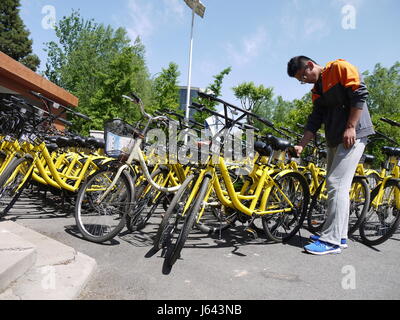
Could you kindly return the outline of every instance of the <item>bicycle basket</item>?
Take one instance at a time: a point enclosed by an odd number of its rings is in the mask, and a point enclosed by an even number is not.
[[[128,156],[133,148],[135,139],[134,138],[134,133],[135,131],[133,127],[124,121],[120,119],[114,119],[105,122],[104,127],[105,151],[106,155],[113,158],[119,158],[122,156]]]

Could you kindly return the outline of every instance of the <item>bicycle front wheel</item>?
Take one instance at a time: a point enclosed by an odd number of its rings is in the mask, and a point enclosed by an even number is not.
[[[184,222],[177,238],[174,244],[172,241],[171,249],[167,253],[165,259],[166,263],[169,267],[173,266],[176,261],[180,256],[185,243],[191,230],[192,230],[195,223],[199,215],[203,201],[206,195],[211,177],[206,176],[203,181],[194,199],[192,204],[189,208],[187,213],[186,213]]]
[[[359,229],[361,238],[364,243],[370,246],[379,245],[391,237],[398,228],[400,221],[400,209],[398,205],[400,193],[400,183],[396,180],[392,179],[386,181],[384,186],[382,199],[376,208],[372,205],[378,198],[381,193],[379,193],[379,184],[374,190],[371,195],[371,204],[368,212],[364,220],[361,224]]]
[[[191,193],[193,187],[196,180],[194,175],[189,175],[184,181],[179,189],[175,194],[162,218],[161,222],[158,229],[153,241],[153,245],[155,250],[159,250],[163,248],[169,244],[174,233],[180,230],[181,225],[184,219],[183,218],[184,213],[183,211],[186,203]]]
[[[87,240],[98,243],[107,241],[115,237],[124,227],[126,220],[126,215],[130,209],[132,200],[134,195],[127,173],[124,171],[117,180],[115,185],[101,202],[98,201],[113,181],[118,169],[110,167],[99,171],[90,177],[82,186],[77,196],[75,211],[75,216],[76,224],[83,237]]]

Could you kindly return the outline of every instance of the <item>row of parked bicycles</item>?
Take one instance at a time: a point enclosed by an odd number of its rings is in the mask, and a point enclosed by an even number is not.
[[[166,265],[172,266],[180,256],[190,233],[195,228],[207,234],[219,234],[238,223],[244,224],[250,232],[263,233],[270,242],[287,242],[303,227],[316,234],[321,230],[326,217],[325,160],[326,156],[322,135],[315,138],[305,159],[296,159],[293,145],[300,134],[284,127],[277,127],[269,121],[220,99],[204,93],[199,94],[201,99],[221,105],[223,112],[219,113],[195,101],[190,107],[197,112],[204,112],[221,120],[209,140],[199,139],[196,133],[204,128],[201,124],[191,120],[187,121],[177,113],[170,110],[162,110],[155,116],[147,113],[140,98],[134,94],[123,96],[141,109],[142,121],[132,125],[120,119],[112,119],[104,124],[104,140],[81,136],[65,131],[55,130],[54,122],[61,121],[66,127],[72,124],[64,118],[66,114],[90,121],[89,117],[58,104],[39,93],[31,92],[42,104],[40,108],[25,99],[12,95],[3,96],[0,106],[0,217],[5,217],[28,185],[34,185],[41,189],[74,201],[76,224],[84,239],[99,243],[111,240],[126,226],[130,232],[142,230],[152,216],[158,214],[161,220],[153,240],[154,251],[164,249]],[[364,155],[357,168],[350,191],[349,237],[358,230],[361,240],[368,245],[378,245],[392,236],[400,222],[400,149],[394,140],[378,132],[370,141],[385,139],[392,145],[381,148],[387,159],[380,170],[372,169],[373,156]],[[179,137],[176,148],[171,148],[169,140],[157,145],[147,139],[151,129],[157,128],[168,135],[172,122]],[[225,158],[226,150],[232,149],[232,135],[238,136],[239,131],[241,155]],[[250,119],[263,123],[274,134],[261,134],[257,128],[249,124]],[[255,131],[255,139],[246,139],[239,129]],[[385,122],[398,127],[400,123],[383,117]],[[193,154],[193,146],[201,151]],[[182,153],[187,161],[180,161]],[[238,117],[232,117],[233,111]]]

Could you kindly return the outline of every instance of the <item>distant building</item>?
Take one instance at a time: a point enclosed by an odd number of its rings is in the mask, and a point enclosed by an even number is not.
[[[187,86],[179,86],[179,108],[185,112],[186,108],[187,90]],[[200,88],[196,87],[191,87],[190,94],[190,104],[192,103],[194,99],[198,97],[198,91],[203,92],[204,90]],[[193,115],[195,111],[196,110],[190,109],[189,110],[189,118],[192,119],[193,119]]]

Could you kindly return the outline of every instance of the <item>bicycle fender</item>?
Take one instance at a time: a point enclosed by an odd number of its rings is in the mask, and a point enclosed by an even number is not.
[[[103,161],[100,163],[96,163],[101,169],[105,169],[110,167],[117,168],[121,166],[123,164],[117,160],[110,158]]]
[[[367,180],[367,176],[363,175],[355,175],[353,178],[353,179],[356,178]]]
[[[135,199],[136,195],[135,184],[136,176],[134,179],[131,174],[128,173],[131,171],[127,170],[125,170],[121,173],[124,174],[126,176],[129,182],[130,187],[132,191],[132,194],[133,198],[131,199]]]
[[[34,159],[32,155],[30,154],[26,154],[22,157],[24,158],[28,160],[29,160],[33,161]]]
[[[274,174],[274,179],[277,179],[286,174],[291,172],[295,172],[300,174],[300,175],[304,177],[300,172],[294,171],[289,169],[285,169],[279,172],[275,175]]]

